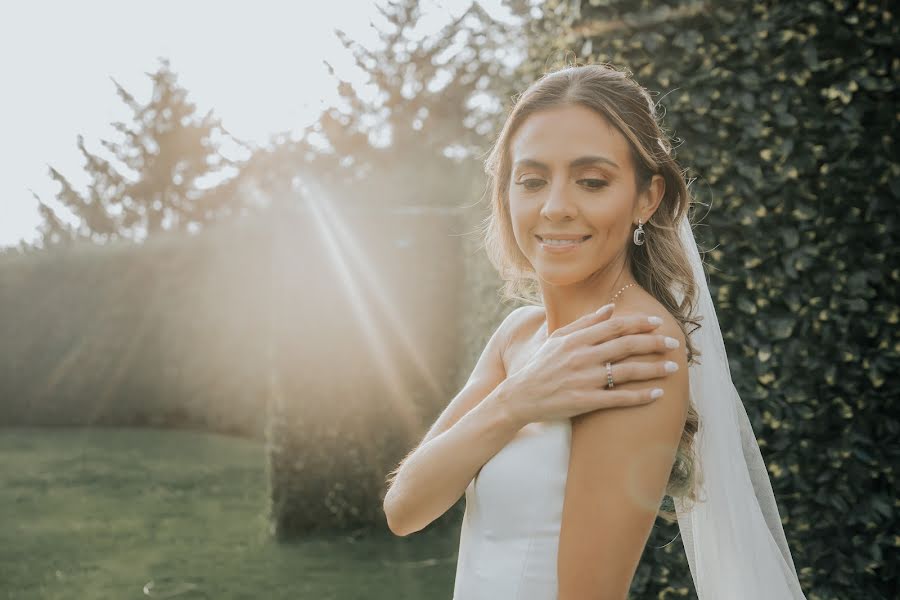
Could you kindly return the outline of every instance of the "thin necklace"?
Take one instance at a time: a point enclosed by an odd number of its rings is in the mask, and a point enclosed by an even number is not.
[[[629,287],[630,287],[634,285],[637,285],[637,283],[630,283],[632,284],[628,284],[619,290],[610,300],[607,304],[611,303],[620,293]],[[543,326],[542,324],[542,327],[547,327],[547,323],[545,319]]]
[[[629,287],[635,285],[637,285],[637,283],[632,283],[627,285],[622,288],[611,298],[607,304],[612,303],[618,295],[622,293],[622,291],[623,291]]]

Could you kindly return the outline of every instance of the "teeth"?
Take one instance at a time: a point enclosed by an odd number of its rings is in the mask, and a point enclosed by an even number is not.
[[[582,239],[578,240],[566,240],[546,238],[541,238],[542,242],[549,245],[568,245],[580,243],[585,240]]]

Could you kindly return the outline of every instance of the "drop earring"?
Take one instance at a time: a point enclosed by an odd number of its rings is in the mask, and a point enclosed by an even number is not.
[[[639,218],[639,225],[637,229],[633,233],[633,240],[634,244],[639,246],[645,243],[644,235],[644,231],[642,227],[642,222]]]

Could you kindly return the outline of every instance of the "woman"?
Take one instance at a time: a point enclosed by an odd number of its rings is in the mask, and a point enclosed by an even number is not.
[[[517,98],[486,165],[491,182],[491,212],[485,226],[487,252],[506,283],[505,294],[533,304],[512,311],[489,340],[468,381],[416,448],[399,466],[383,503],[390,528],[400,536],[421,530],[466,494],[454,594],[455,600],[625,598],[656,516],[676,520],[658,507],[666,494],[672,496],[694,581],[700,598],[803,598],[762,461],[745,412],[730,381],[720,333],[688,223],[689,193],[648,93],[623,72],[605,65],[584,65],[548,73]],[[693,342],[699,336],[714,336],[701,348],[713,351],[710,362]],[[702,484],[704,497],[696,514],[690,509]],[[699,296],[703,326],[692,315]],[[696,355],[711,363],[701,373]]]

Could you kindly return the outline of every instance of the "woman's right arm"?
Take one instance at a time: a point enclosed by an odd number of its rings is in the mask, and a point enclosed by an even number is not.
[[[385,497],[383,506],[389,528],[397,535],[404,536],[421,530],[443,514],[457,502],[480,468],[512,439],[523,424],[512,419],[504,400],[506,375],[502,355],[512,329],[528,308],[522,306],[507,316],[488,341],[465,386],[451,401],[414,451],[407,456],[397,470]]]
[[[502,360],[502,352],[519,323],[529,315],[527,306],[516,310],[507,317],[489,341],[466,385],[451,402],[416,449],[402,462],[384,500],[384,509],[390,530],[402,536],[421,530],[448,510],[461,496],[480,468],[512,439],[523,426],[534,421],[563,419],[605,408],[635,406],[657,401],[651,386],[640,389],[607,389],[606,363],[610,361],[615,382],[640,381],[669,376],[661,356],[655,360],[623,361],[627,357],[669,352],[664,335],[651,333],[660,324],[648,320],[647,316],[634,314],[610,320],[612,304],[594,313],[589,313],[553,332],[525,366],[507,377]]]

